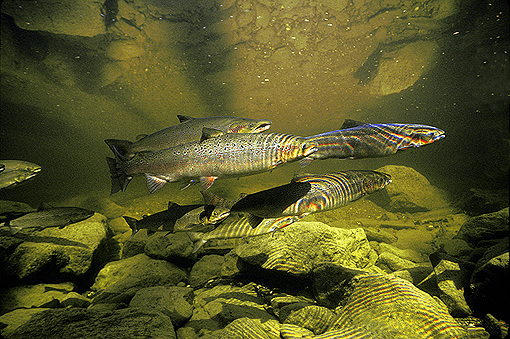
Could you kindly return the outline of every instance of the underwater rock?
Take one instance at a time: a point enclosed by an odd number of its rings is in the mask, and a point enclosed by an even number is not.
[[[429,266],[418,266],[410,268],[396,271],[395,271],[390,274],[398,278],[404,279],[410,282],[416,286],[426,278],[433,272],[433,267]]]
[[[197,331],[205,332],[221,329],[236,319],[243,318],[258,319],[263,322],[270,320],[276,320],[275,317],[266,312],[264,305],[257,294],[254,284],[251,283],[244,286],[239,287],[220,285],[216,286],[211,289],[200,289],[195,292],[195,298],[193,304],[193,314],[190,320],[183,326],[193,328]]]
[[[105,265],[103,269],[99,272],[91,289],[97,291],[103,290],[113,286],[126,279],[131,279],[134,281],[139,281],[143,287],[162,285],[175,285],[182,281],[187,281],[187,276],[185,272],[178,268],[174,264],[161,260],[152,259],[144,254],[139,254],[129,258],[111,262]]]
[[[192,303],[193,297],[193,292],[192,288],[173,286],[155,286],[153,287],[143,288],[136,292],[136,293],[129,303],[129,308],[139,308],[159,311],[166,315],[171,319],[174,326],[179,327],[183,325],[192,315],[193,311]]]
[[[376,265],[380,268],[390,273],[395,271],[412,268],[419,266],[410,260],[404,259],[390,252],[383,252],[379,254],[379,256]]]
[[[95,1],[74,1],[70,2],[66,1],[52,0],[29,2],[14,0],[2,1],[1,12],[11,16],[14,20],[17,26],[25,30],[42,31],[57,34],[61,34],[90,37],[106,33],[106,29],[102,14],[102,4]]]
[[[380,194],[371,196],[368,198],[389,211],[394,212],[407,213],[405,212],[413,213],[426,211],[443,208],[449,206],[442,191],[431,185],[429,181],[422,175],[412,168],[404,166],[388,165],[376,170],[391,175],[392,179],[392,183],[385,188]]]
[[[508,236],[509,228],[509,209],[508,207],[497,212],[490,213],[481,215],[468,220],[461,227],[455,238],[464,240],[472,245],[477,245],[480,241],[484,240],[486,241],[492,239],[502,239]]]
[[[375,260],[375,252],[370,246],[362,228],[352,229],[345,229],[333,228],[319,222],[297,222],[271,234],[247,239],[245,244],[239,246],[233,251],[244,261],[253,265],[259,266],[265,269],[276,270],[298,275],[308,274],[321,262],[331,262],[354,268],[365,268],[374,264]]]
[[[440,292],[439,297],[445,304],[448,308],[450,314],[455,317],[469,317],[472,313],[464,297],[464,290],[467,285],[468,273],[457,263],[445,260],[441,260],[434,268],[434,273],[436,277],[437,285]]]
[[[469,192],[465,194],[459,203],[459,207],[467,213],[472,216],[490,213],[500,211],[509,205],[509,194],[508,190],[490,190],[474,189],[474,188],[469,190]]]
[[[420,41],[410,43],[396,50],[390,51],[383,51],[380,59],[375,78],[369,83],[370,93],[374,95],[382,96],[400,92],[410,87],[424,75],[433,65],[439,54],[439,48],[438,44],[432,41]]]
[[[312,288],[315,299],[319,305],[333,309],[338,306],[344,297],[345,292],[344,289],[346,284],[356,275],[365,273],[367,272],[346,267],[333,263],[323,263],[313,268],[312,275]]]
[[[173,262],[191,261],[195,258],[195,254],[193,252],[193,243],[185,232],[170,233],[164,232],[157,232],[149,237],[145,245],[144,250],[147,255],[152,258],[165,260]]]
[[[268,312],[277,316],[282,323],[285,322],[286,318],[292,313],[304,307],[315,305],[315,301],[309,298],[301,296],[295,296],[287,294],[281,293],[271,294],[264,298],[266,301],[269,297],[269,303]]]
[[[104,312],[87,309],[73,308],[69,309],[52,309],[36,314],[25,324],[16,329],[9,338],[15,339],[20,338],[43,338],[47,339],[68,338],[166,338],[171,339],[176,337],[173,325],[169,317],[158,311],[133,308]]]
[[[65,299],[67,295],[73,291],[75,287],[73,283],[63,283],[59,284],[43,284],[23,286],[16,286],[0,291],[0,312],[1,314],[9,312],[15,309],[24,308],[53,308],[60,307],[61,302]]]
[[[346,295],[338,317],[326,333],[348,327],[359,327],[378,337],[387,338],[403,337],[410,338],[448,338],[461,337],[467,335],[467,331],[459,325],[449,313],[445,306],[438,302],[432,297],[405,280],[386,275],[366,274],[361,274],[352,278],[345,287]]]
[[[384,252],[391,253],[403,259],[416,263],[428,262],[428,259],[423,259],[421,254],[411,248],[401,249],[386,243],[380,243],[377,248],[375,248],[379,255]]]
[[[199,288],[203,286],[210,280],[221,276],[222,265],[225,260],[223,256],[217,255],[206,255],[193,265],[190,273],[189,284],[194,288]]]
[[[15,330],[21,326],[29,321],[33,316],[37,314],[45,311],[50,308],[34,308],[30,309],[17,309],[5,314],[0,317],[0,324],[7,325],[0,329],[0,333],[2,338],[6,338],[10,337]]]
[[[362,226],[368,240],[371,241],[375,241],[381,243],[393,243],[397,241],[398,239],[396,235],[390,231],[374,227],[370,227]]]
[[[338,316],[338,315],[328,308],[314,305],[312,305],[300,309],[293,312],[285,319],[285,324],[293,324],[307,329],[311,331],[316,334],[321,334],[327,331],[331,326]]]
[[[508,306],[510,301],[508,288],[509,282],[509,251],[508,238],[504,238],[497,244],[486,250],[483,257],[477,262],[469,283],[469,293],[466,297],[470,305],[474,311],[480,314],[490,313],[497,318],[505,320],[508,324],[510,321],[510,312]]]
[[[61,229],[53,227],[33,232],[29,235],[23,235],[24,242],[18,245],[9,258],[6,270],[22,281],[43,282],[54,282],[70,280],[77,283],[94,268],[93,265],[102,264],[109,256],[109,245],[107,237],[107,229],[104,216],[96,214],[88,219],[65,227]]]
[[[246,339],[280,339],[280,329],[281,325],[278,321],[274,320],[261,321],[260,319],[252,319],[247,317],[234,320],[223,329],[215,331],[200,337],[202,339]],[[188,339],[189,337],[183,338],[181,339]]]

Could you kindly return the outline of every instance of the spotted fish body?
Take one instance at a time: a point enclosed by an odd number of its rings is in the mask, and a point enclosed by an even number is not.
[[[194,253],[208,241],[213,240],[221,240],[226,239],[251,237],[270,233],[287,226],[299,220],[305,216],[288,216],[277,218],[272,218],[264,219],[257,227],[253,228],[249,220],[250,216],[234,217],[230,217],[213,230],[207,233],[193,232],[188,232],[189,237],[194,243]]]
[[[302,160],[302,164],[306,164],[315,159],[342,158],[340,159],[349,158],[354,159],[374,157],[381,157],[391,155],[398,151],[412,147],[418,147],[429,144],[444,137],[445,133],[441,130],[432,126],[412,124],[367,124],[350,120],[346,120],[342,129],[312,136],[305,138],[308,140],[315,141],[318,146],[318,151],[306,158]]]
[[[307,141],[303,138],[285,134],[268,133],[264,134],[225,134],[221,132],[214,136],[210,135],[211,130],[204,129],[204,140],[193,142],[138,156],[130,160],[108,158],[112,180],[112,194],[121,189],[124,191],[133,175],[145,173],[147,178],[149,191],[154,192],[168,182],[173,182],[181,180],[192,181],[199,179],[204,189],[209,188],[218,177],[239,177],[268,171],[284,163],[298,160],[311,154],[316,150],[316,143],[312,141]]]
[[[225,133],[258,133],[266,130],[271,126],[271,121],[266,119],[252,119],[236,117],[220,116],[215,117],[195,118],[179,115],[178,116],[181,123],[176,125],[171,126],[144,137],[135,142],[132,142],[124,140],[110,139],[105,140],[114,153],[117,153],[128,160],[138,153],[157,151],[182,144],[200,140],[202,133],[202,129],[205,127],[219,130]]]
[[[334,209],[345,205],[366,195],[382,189],[391,182],[391,177],[387,174],[379,172],[366,170],[351,170],[353,171],[336,172],[323,175],[305,175],[294,179],[295,182],[306,182],[311,184],[311,189],[305,196],[284,210],[282,215],[297,215],[306,214]]]

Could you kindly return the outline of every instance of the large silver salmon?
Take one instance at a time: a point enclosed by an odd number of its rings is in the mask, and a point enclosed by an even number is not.
[[[218,177],[239,177],[268,171],[284,163],[299,160],[311,154],[316,151],[316,143],[303,138],[285,134],[270,133],[266,134],[224,133],[216,130],[203,128],[203,140],[175,146],[159,151],[140,155],[129,160],[125,160],[117,155],[117,159],[107,158],[112,179],[112,194],[120,190],[124,191],[133,176],[139,174],[146,174],[148,187],[151,193],[155,192],[168,182],[173,182],[184,180],[193,182],[198,178],[204,189],[209,188]]]
[[[266,119],[252,119],[237,117],[220,116],[200,118],[178,115],[181,124],[171,126],[146,136],[135,142],[131,142],[126,140],[110,139],[104,140],[112,150],[114,152],[127,159],[131,158],[137,153],[157,151],[182,144],[200,140],[202,133],[202,129],[206,127],[219,130],[226,133],[258,133],[266,130],[271,126],[271,121]]]
[[[351,170],[349,171],[337,172],[326,174],[305,174],[294,178],[291,183],[248,195],[238,201],[231,207],[230,212],[246,212],[260,218],[273,218],[285,216],[302,215],[334,209],[345,205],[366,195],[382,189],[392,181],[390,175],[379,172],[367,170]]]
[[[369,124],[348,119],[346,119],[340,130],[333,131],[307,137],[306,139],[317,143],[318,147],[318,151],[300,161],[303,166],[315,159],[339,158],[343,159],[347,158],[354,159],[388,156],[398,151],[412,147],[418,147],[430,144],[437,140],[445,137],[445,132],[435,127],[425,125],[411,124]]]

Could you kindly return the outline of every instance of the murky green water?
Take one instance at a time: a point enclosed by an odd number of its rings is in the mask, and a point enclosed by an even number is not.
[[[401,28],[394,11],[403,11],[407,3],[400,1],[373,14],[369,2],[355,8],[351,5],[330,10],[320,3],[208,2],[180,7],[152,1],[147,9],[136,7],[143,17],[129,17],[107,23],[104,33],[86,37],[28,29],[13,19],[11,11],[2,6],[1,158],[27,160],[41,165],[44,171],[23,186],[0,192],[0,199],[23,201],[35,206],[41,202],[64,201],[78,195],[109,196],[110,180],[105,157],[112,156],[103,139],[112,138],[134,140],[138,134],[148,134],[177,123],[177,113],[197,117],[231,115],[273,120],[270,132],[309,135],[339,129],[346,117],[372,123],[415,123],[436,126],[446,131],[446,138],[426,147],[405,151],[389,157],[375,159],[314,161],[305,171],[315,173],[352,169],[375,169],[388,164],[411,166],[424,175],[436,186],[457,197],[470,188],[507,189],[509,164],[510,41],[508,5],[502,1],[465,4],[456,14],[441,21],[440,29],[427,15],[413,17]],[[387,52],[413,41],[431,41],[436,44],[434,57],[426,61],[424,74],[394,74],[406,81],[416,76],[413,86],[388,95],[374,94],[369,84],[376,80],[369,72],[361,82],[354,74],[379,47]],[[218,180],[210,190],[229,197],[287,183],[296,171],[303,171],[296,162],[270,172],[244,178]],[[189,202],[200,201],[199,186],[179,191],[180,184],[169,184],[147,200]],[[116,201],[149,195],[143,177],[136,177],[125,192],[113,196]],[[384,26],[385,14],[399,24]],[[409,33],[407,26],[419,27]],[[124,8],[112,16],[119,18]]]

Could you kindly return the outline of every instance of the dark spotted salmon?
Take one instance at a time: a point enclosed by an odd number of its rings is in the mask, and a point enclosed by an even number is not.
[[[239,177],[269,171],[282,164],[299,160],[311,154],[317,150],[315,142],[287,134],[267,133],[260,134],[232,133],[224,133],[220,131],[204,128],[202,140],[176,146],[158,151],[137,156],[127,161],[120,156],[115,159],[107,158],[112,179],[112,194],[120,190],[124,191],[133,176],[139,174],[146,174],[149,192],[155,192],[168,182],[184,181],[189,182],[200,181],[204,189],[209,188],[218,177]]]

